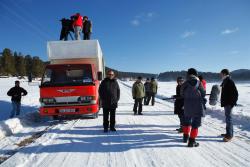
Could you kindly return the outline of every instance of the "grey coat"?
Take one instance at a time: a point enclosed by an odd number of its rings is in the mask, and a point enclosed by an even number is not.
[[[205,115],[204,103],[205,91],[201,83],[197,77],[190,75],[187,81],[185,81],[181,87],[181,95],[184,99],[184,116],[187,117],[204,117]]]

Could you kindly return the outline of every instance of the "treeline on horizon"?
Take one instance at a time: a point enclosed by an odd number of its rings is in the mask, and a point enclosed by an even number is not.
[[[45,66],[45,62],[42,61],[38,56],[24,55],[22,53],[14,52],[7,48],[5,48],[0,55],[0,75],[3,76],[14,76],[21,77],[28,76],[32,74],[32,77],[41,77],[43,73]]]
[[[140,76],[145,79],[148,78],[153,78],[151,77],[157,78],[157,74],[144,73],[128,72],[124,72],[120,71],[107,67],[105,67],[106,72],[106,74],[108,70],[113,70],[115,73],[117,78],[122,79],[133,79],[133,80],[137,78],[139,76]]]
[[[160,81],[175,81],[177,77],[182,76],[180,77],[186,78],[187,71],[170,71],[168,72],[164,72],[159,74],[158,79]],[[239,69],[241,70],[236,70],[231,72],[231,74],[230,74],[233,79],[237,81],[250,81],[250,70],[244,69]],[[213,82],[214,81],[220,81],[221,79],[220,73],[204,72],[198,72],[198,75],[202,75],[203,78],[207,81]]]

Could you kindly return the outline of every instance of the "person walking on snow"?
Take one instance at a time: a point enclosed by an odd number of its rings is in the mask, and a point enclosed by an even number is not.
[[[21,99],[22,96],[26,96],[27,95],[27,91],[24,88],[20,87],[20,83],[19,81],[15,81],[15,86],[10,89],[7,93],[8,96],[11,96],[12,106],[13,108],[10,115],[10,118],[12,118],[16,115],[20,115]]]
[[[232,115],[233,107],[236,106],[238,98],[238,92],[234,82],[230,77],[230,74],[228,69],[224,69],[220,72],[223,81],[221,85],[222,89],[221,96],[221,107],[224,107],[225,112],[226,128],[226,134],[223,134],[220,136],[224,137],[223,140],[225,142],[231,141],[231,140],[233,137],[233,130]]]
[[[178,77],[177,80],[176,93],[177,94],[172,97],[175,98],[174,107],[174,114],[177,114],[179,118],[180,122],[180,128],[176,129],[179,133],[182,133],[183,132],[184,120],[184,99],[181,97],[180,92],[182,83],[183,85],[184,79],[182,77]]]
[[[108,75],[101,83],[99,89],[99,93],[103,110],[103,122],[104,132],[108,132],[108,128],[110,128],[111,131],[116,131],[115,126],[115,121],[116,123],[115,117],[116,109],[118,106],[118,102],[120,98],[120,90],[119,85],[115,77],[114,71],[110,70],[109,72],[108,70]],[[109,120],[109,112],[110,114],[110,123]]]
[[[145,96],[145,91],[144,84],[142,82],[142,77],[139,76],[137,79],[137,81],[133,84],[132,89],[132,94],[134,101],[134,106],[133,108],[134,114],[135,116],[138,112],[138,115],[143,115],[142,112],[142,103],[143,99]]]
[[[156,82],[154,77],[152,77],[151,80],[151,91],[150,89],[151,93],[151,98],[152,102],[151,100],[151,105],[154,106],[155,102],[155,95],[157,94],[158,86],[157,82]]]
[[[83,17],[79,14],[81,13],[76,13],[75,15],[71,16],[71,20],[73,20],[73,25],[72,25],[74,29],[75,36],[75,40],[79,40],[81,39],[80,34],[82,30],[83,24]]]
[[[144,82],[145,92],[144,105],[149,105],[150,97],[150,93],[151,87],[150,89],[151,85],[150,80],[148,77],[145,83]]]
[[[85,16],[83,18],[83,27],[82,31],[84,36],[83,39],[86,40],[90,40],[90,38],[92,31],[92,22],[87,18],[89,17]]]
[[[199,143],[196,142],[196,138],[198,134],[198,129],[201,125],[201,118],[205,116],[204,110],[203,99],[205,96],[205,91],[202,85],[197,76],[198,73],[197,73],[196,69],[192,68],[189,68],[187,74],[187,79],[183,84],[181,87],[181,95],[184,99],[184,116],[183,137],[183,141],[184,143],[188,142],[188,147],[198,147]]]

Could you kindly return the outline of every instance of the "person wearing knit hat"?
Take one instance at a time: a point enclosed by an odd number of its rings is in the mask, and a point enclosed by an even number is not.
[[[133,84],[132,89],[132,94],[134,101],[134,108],[133,106],[134,115],[143,115],[142,112],[142,103],[143,99],[145,96],[145,88],[143,83],[142,82],[142,78],[140,75],[137,79],[137,81]]]
[[[201,125],[201,118],[205,116],[203,101],[203,99],[205,96],[205,92],[203,87],[197,76],[198,76],[198,73],[196,69],[192,68],[189,68],[187,74],[187,79],[183,84],[181,87],[181,95],[184,99],[184,116],[183,137],[183,141],[184,143],[188,142],[188,147],[198,147],[199,143],[196,142],[196,138],[198,135],[198,129]]]

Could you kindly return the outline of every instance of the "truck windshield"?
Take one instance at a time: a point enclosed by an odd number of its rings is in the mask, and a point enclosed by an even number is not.
[[[92,74],[91,65],[55,65],[53,66],[48,66],[46,69],[43,77],[41,86],[62,86],[77,85],[81,85],[92,84],[93,82],[93,78]]]

